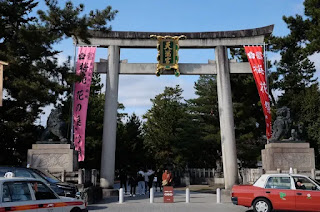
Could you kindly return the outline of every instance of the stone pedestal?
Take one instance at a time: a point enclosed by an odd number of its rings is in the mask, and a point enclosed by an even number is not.
[[[315,160],[314,149],[310,147],[309,143],[271,143],[265,145],[265,149],[262,152],[262,166],[265,171],[273,171],[278,169],[285,170],[289,170],[290,167],[295,168],[299,171],[310,171],[311,169],[315,169]]]
[[[58,172],[63,171],[70,172],[78,170],[78,161],[77,152],[71,148],[71,144],[33,144],[31,149],[28,150],[28,158],[27,162],[33,168],[43,169],[47,170],[51,172]]]

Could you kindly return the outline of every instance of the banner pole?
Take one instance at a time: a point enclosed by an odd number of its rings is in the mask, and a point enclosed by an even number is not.
[[[265,68],[264,66],[265,70],[265,74],[266,72],[265,76],[267,85],[268,93],[269,95],[269,85],[268,74],[267,59],[266,47],[266,43],[264,41],[263,45],[264,49],[264,64]]]
[[[270,95],[269,91],[270,93],[269,85],[268,72],[267,57],[266,48],[266,44],[264,41],[263,45],[264,49],[264,61],[265,77],[267,89],[268,94],[268,98],[270,99]],[[267,137],[267,144],[269,144],[269,140]],[[271,103],[270,101],[270,105],[271,107]]]
[[[72,106],[71,111],[71,132],[70,130],[71,135],[70,136],[71,145],[74,149],[74,122],[73,118],[74,108],[74,95],[75,87],[75,83],[73,83],[72,90],[71,102],[72,100],[71,108]],[[73,73],[76,74],[76,53],[77,43],[74,43],[74,62]]]

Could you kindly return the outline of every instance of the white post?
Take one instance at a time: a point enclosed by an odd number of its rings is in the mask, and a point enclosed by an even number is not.
[[[190,189],[188,188],[186,188],[186,203],[190,203]]]
[[[64,169],[61,173],[61,181],[64,182],[65,182],[65,171]]]
[[[293,169],[294,168],[290,167],[289,172],[289,174],[293,174]]]
[[[154,203],[154,189],[152,186],[150,189],[150,203]]]
[[[312,179],[316,179],[316,174],[315,169],[311,169],[311,177]]]
[[[294,174],[298,174],[298,172],[297,168],[294,168],[293,171]]]
[[[82,169],[78,169],[78,184],[83,184],[84,183],[83,180]]]
[[[124,197],[123,188],[120,188],[119,191],[119,204],[122,204],[124,201]]]
[[[216,192],[217,198],[217,203],[221,203],[221,195],[220,188],[217,188]]]

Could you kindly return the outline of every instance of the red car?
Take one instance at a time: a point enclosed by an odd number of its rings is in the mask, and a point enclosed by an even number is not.
[[[316,181],[304,175],[290,174],[264,174],[252,185],[237,185],[233,186],[231,199],[234,204],[249,207],[253,207],[254,212],[269,212],[273,210],[281,210],[304,211],[320,211],[320,184]]]

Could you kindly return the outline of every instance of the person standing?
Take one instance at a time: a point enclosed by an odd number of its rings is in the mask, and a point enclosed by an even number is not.
[[[141,195],[145,195],[145,183],[144,179],[145,181],[144,177],[145,173],[142,170],[141,168],[139,172],[138,170],[137,176],[138,186],[138,194]]]
[[[165,186],[171,186],[172,180],[172,176],[171,172],[170,172],[166,169],[164,173],[162,175],[162,185]]]
[[[159,188],[161,193],[162,189],[162,172],[159,168],[156,173],[156,177],[157,179],[156,184],[155,188],[156,186],[156,193],[157,191],[158,186]]]
[[[130,196],[136,197],[134,196],[136,196],[136,192],[137,180],[135,176],[133,175],[131,175],[129,176],[128,185],[130,185]]]
[[[125,170],[123,169],[121,169],[119,174],[120,182],[120,188],[123,188],[124,185],[125,188],[125,192],[127,195],[127,174]]]
[[[150,191],[150,190],[153,186],[153,181],[155,176],[155,172],[151,169],[149,169],[147,173],[148,177],[148,183],[149,193]]]
[[[145,193],[147,193],[148,189],[149,175],[148,169],[144,174],[145,188]]]

